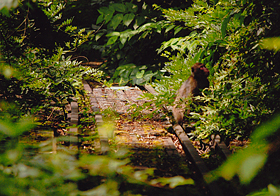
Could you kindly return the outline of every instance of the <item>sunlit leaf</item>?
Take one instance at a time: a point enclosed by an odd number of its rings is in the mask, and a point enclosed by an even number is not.
[[[96,41],[100,39],[102,36],[103,35],[105,34],[103,33],[98,33],[97,35],[96,33],[95,39]]]
[[[253,132],[251,137],[252,141],[257,141],[255,142],[261,141],[265,138],[276,132],[279,129],[280,125],[280,114],[276,115],[273,118],[266,122],[261,125]]]
[[[238,171],[239,163],[238,155],[235,156],[233,156],[228,159],[227,162],[226,162],[217,170],[217,172],[218,170],[217,175],[212,176],[215,178],[219,176],[223,177],[224,179],[229,180],[233,178],[237,172]]]
[[[271,38],[267,38],[261,41],[261,44],[264,49],[279,51],[280,49],[280,37],[275,37]]]
[[[19,122],[15,123],[11,121],[7,120],[5,121],[1,120],[0,123],[0,132],[4,133],[6,135],[14,137],[18,136],[27,131],[33,128],[34,128],[35,124],[33,123],[32,119],[28,118],[21,118]]]
[[[116,36],[120,36],[120,33],[118,32],[112,32],[106,35],[108,37]]]
[[[165,32],[167,32],[171,30],[176,26],[174,25],[170,25],[166,28]]]
[[[263,166],[266,160],[267,156],[267,155],[263,153],[264,154],[258,154],[249,156],[244,160],[240,166],[239,173],[238,171],[240,178],[241,182],[246,184],[250,182],[252,179],[252,178],[256,176],[256,175]]]
[[[118,37],[119,36],[113,36],[112,38],[111,36],[107,42],[107,45],[111,45],[115,43],[117,41]]]
[[[269,184],[268,187],[268,191],[270,195],[271,196],[279,196],[280,194],[280,189],[271,184]]]
[[[9,161],[15,162],[19,159],[21,155],[19,153],[21,152],[19,150],[15,149],[11,150],[8,150],[6,153],[7,157]]]
[[[115,127],[113,123],[109,122],[107,122],[102,125],[103,126],[98,127],[98,132],[101,137],[112,138],[113,138],[114,132]]]
[[[124,45],[127,40],[127,37],[123,36],[120,37],[120,42]]]
[[[151,184],[156,185],[156,184],[160,184],[162,186],[168,185],[168,183],[170,188],[174,188],[178,186],[189,184],[194,184],[194,181],[191,179],[186,179],[181,176],[174,176],[176,177],[166,178],[159,178],[151,181]]]
[[[129,26],[133,20],[135,16],[133,13],[129,13],[129,14],[124,15],[123,20],[124,25]]]
[[[113,29],[116,29],[120,23],[123,19],[123,14],[116,14],[112,19],[110,23],[110,27],[111,25]]]
[[[40,172],[37,168],[31,167],[29,167],[21,163],[17,166],[18,170],[18,177],[20,178],[35,177],[39,176]]]
[[[136,78],[143,78],[143,76],[145,72],[146,71],[142,70],[141,71],[136,73]]]
[[[108,196],[108,195],[112,196],[116,196],[120,195],[117,189],[118,189],[118,183],[114,181],[107,181],[107,182],[98,186],[93,189],[88,190],[83,192],[82,195],[87,196],[97,195],[100,196]]]
[[[183,28],[184,27],[177,27],[179,26],[175,27],[174,35],[175,35],[180,32]]]
[[[137,18],[136,16],[135,24],[133,26],[134,29],[138,29],[137,28],[144,23],[145,19],[143,16],[138,16]]]

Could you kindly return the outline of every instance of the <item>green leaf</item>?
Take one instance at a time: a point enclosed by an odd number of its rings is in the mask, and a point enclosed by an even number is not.
[[[175,27],[174,35],[175,35],[180,32],[183,28],[184,27]]]
[[[123,32],[123,36],[127,36],[128,38],[129,41],[133,36],[137,34],[139,32],[137,30],[133,30],[129,29]]]
[[[166,33],[171,30],[176,26],[174,25],[170,25],[166,28],[165,33]]]
[[[98,9],[98,11],[102,16],[103,14],[103,17],[105,21],[105,23],[108,23],[111,19],[112,18],[115,11],[113,7],[108,7],[110,8],[106,7],[100,7],[102,8]]]
[[[260,170],[264,165],[264,164],[266,161],[267,156],[264,152],[264,154],[260,154],[252,155],[246,158],[242,163],[239,171],[240,181],[244,184],[245,184],[249,183],[252,179]]]
[[[268,121],[260,126],[252,133],[251,138],[253,142],[259,142],[271,135],[273,134],[279,129],[280,125],[280,114],[278,114],[276,115]]]
[[[0,9],[0,13],[4,15],[9,17],[10,16],[9,9],[6,7],[2,7],[4,8]]]
[[[0,132],[1,132],[8,136],[14,137],[18,136],[27,131],[33,128],[34,128],[35,124],[33,123],[32,119],[28,118],[23,118],[17,123],[15,123],[11,121],[0,121]]]
[[[116,36],[120,36],[120,32],[112,32],[110,33],[109,33],[105,36],[109,37]]]
[[[271,184],[268,185],[268,190],[269,194],[267,195],[271,196],[275,196],[280,195],[280,189]]]
[[[102,22],[104,20],[103,15],[100,15],[97,20],[96,24],[98,24]]]
[[[97,35],[96,33],[95,39],[96,41],[100,39],[102,36],[103,35],[105,34],[103,33],[98,33]]]
[[[127,30],[120,33],[120,40],[122,44],[125,44],[125,42],[130,40],[132,36],[133,36],[138,32],[134,31],[133,31],[130,29]]]
[[[102,7],[97,10],[101,15],[106,15],[107,11],[108,13],[108,8],[106,7]]]
[[[200,62],[200,61],[202,58],[202,54],[204,53],[204,49],[202,48],[200,49],[199,50],[195,55],[193,59],[194,62]]]
[[[163,186],[167,185],[168,183],[170,187],[170,188],[174,188],[181,185],[192,184],[194,184],[194,181],[191,179],[186,179],[181,176],[174,176],[176,177],[166,178],[159,178],[151,181],[151,184],[161,184]]]
[[[155,29],[159,29],[159,25],[155,23],[147,23],[138,28],[139,33],[140,32],[148,30],[154,28]]]
[[[112,5],[116,11],[121,12],[125,12],[126,10],[126,6],[123,4],[119,3],[116,3],[112,4]]]
[[[231,15],[227,16],[229,17],[226,17],[222,23],[221,28],[222,37],[223,39],[226,35],[226,29],[228,24],[231,17]]]
[[[148,67],[146,65],[142,65],[144,66],[139,67],[139,70],[146,70]]]
[[[192,184],[194,184],[194,181],[191,179],[185,179],[181,176],[176,176],[171,178],[170,179],[170,188],[174,188],[181,185]]]
[[[111,25],[114,30],[115,30],[120,23],[123,19],[123,14],[116,14],[113,18],[110,23],[110,27]]]
[[[125,36],[121,36],[120,38],[120,42],[124,45],[127,40],[127,37]]]
[[[139,33],[140,32],[141,32],[149,30],[151,28],[151,24],[153,23],[147,23],[143,25],[137,29]]]
[[[136,16],[135,24],[133,26],[134,29],[137,29],[140,25],[144,23],[145,19],[144,16],[138,16],[137,18]]]
[[[133,20],[135,16],[133,13],[129,13],[131,14],[127,14],[123,17],[123,21],[124,25],[129,26]]]
[[[146,70],[141,70],[139,73],[139,70],[136,74],[136,78],[143,78],[145,71]]]
[[[150,70],[146,72],[145,73],[144,78],[143,76],[144,81],[150,81],[152,77],[156,75],[158,73],[154,73]]]
[[[127,8],[128,11],[131,12],[136,13],[138,9],[137,5],[134,4],[130,2],[126,2],[125,4]]]
[[[111,45],[115,43],[117,41],[118,37],[119,36],[112,36],[114,37],[110,37],[109,40],[108,40],[106,45]]]
[[[280,49],[280,37],[276,37],[272,38],[267,38],[261,41],[261,44],[264,49],[272,50],[277,51],[279,51]]]

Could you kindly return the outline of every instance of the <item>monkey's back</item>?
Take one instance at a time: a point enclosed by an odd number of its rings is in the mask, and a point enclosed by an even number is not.
[[[179,89],[177,93],[176,99],[178,102],[178,99],[182,98],[186,98],[193,95],[195,96],[196,95],[198,90],[196,86],[197,86],[196,83],[197,83],[196,80],[193,79],[193,77],[190,77],[184,82],[183,83]],[[194,87],[196,88],[193,88]]]
[[[185,103],[180,103],[180,101],[181,101],[185,102],[187,97],[191,97],[195,90],[192,86],[196,86],[198,85],[193,85],[194,82],[197,82],[191,77],[187,79],[189,80],[184,81],[181,86],[177,92],[177,95],[175,100],[175,104],[172,109],[173,114],[175,121],[179,123],[180,125],[183,121],[185,108],[186,107]]]

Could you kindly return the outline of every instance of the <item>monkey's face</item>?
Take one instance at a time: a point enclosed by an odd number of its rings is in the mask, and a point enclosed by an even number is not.
[[[207,78],[209,75],[209,71],[205,66],[205,65],[201,63],[197,63],[195,64],[194,64],[192,68],[192,72],[195,78]]]
[[[208,77],[209,75],[209,71],[205,66],[203,63],[199,68],[201,72],[202,72],[205,77]]]

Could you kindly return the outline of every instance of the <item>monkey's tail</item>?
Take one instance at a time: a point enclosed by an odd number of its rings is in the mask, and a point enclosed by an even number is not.
[[[184,114],[184,109],[185,111],[184,107],[180,107],[180,109],[177,104],[175,104],[172,109],[172,114],[173,112],[174,120],[177,122],[175,123],[181,124],[183,122]]]

